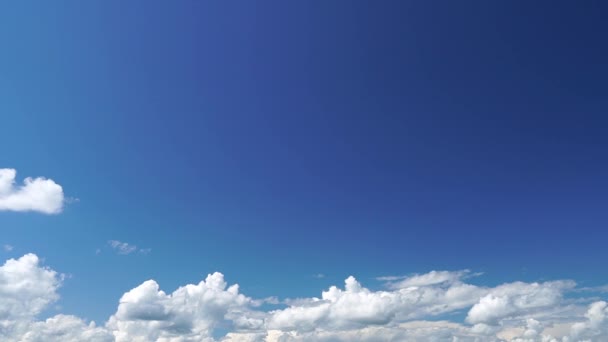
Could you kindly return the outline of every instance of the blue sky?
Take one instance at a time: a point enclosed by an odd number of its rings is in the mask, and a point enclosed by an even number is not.
[[[374,290],[386,285],[376,277],[421,274],[435,270],[483,272],[471,282],[490,287],[508,282],[571,279],[584,288],[608,284],[605,272],[608,213],[607,60],[605,6],[603,2],[353,1],[112,1],[13,2],[0,4],[0,168],[16,168],[18,185],[26,177],[46,177],[61,185],[66,198],[61,214],[0,211],[0,243],[12,246],[5,260],[33,252],[54,270],[69,275],[62,283],[59,302],[40,315],[48,316],[63,312],[102,323],[114,313],[122,294],[151,278],[168,292],[218,271],[252,298],[310,298],[352,275]],[[109,245],[110,239],[138,246],[135,252],[123,256]]]

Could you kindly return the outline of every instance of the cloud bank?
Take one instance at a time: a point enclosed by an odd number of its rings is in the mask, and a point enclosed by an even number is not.
[[[65,199],[62,187],[50,179],[40,177],[36,178],[27,177],[24,181],[22,186],[15,186],[16,170],[12,169],[0,169],[0,211],[17,211],[19,212],[32,211],[48,214],[56,214],[62,211]]]
[[[136,341],[185,342],[189,341],[222,342],[358,341],[375,342],[383,341],[560,342],[608,341],[608,303],[595,297],[582,297],[574,281],[562,280],[529,283],[517,281],[489,287],[475,285],[464,281],[472,278],[467,271],[436,271],[409,277],[387,277],[383,290],[371,290],[352,277],[346,279],[343,287],[331,286],[318,297],[286,300],[270,309],[261,310],[263,300],[256,300],[241,293],[238,284],[229,285],[221,273],[213,273],[197,284],[190,284],[180,287],[171,293],[164,292],[156,281],[148,280],[123,294],[114,313],[102,326],[71,315],[60,314],[43,320],[37,320],[39,314],[59,299],[58,291],[64,280],[61,274],[43,265],[35,254],[27,254],[18,259],[9,259],[0,269],[0,341],[72,341],[117,342]],[[569,293],[580,294],[568,298]]]

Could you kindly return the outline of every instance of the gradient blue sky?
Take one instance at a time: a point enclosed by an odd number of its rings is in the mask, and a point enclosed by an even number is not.
[[[377,276],[411,274],[435,269],[484,271],[477,282],[492,285],[508,280],[574,279],[586,286],[606,284],[608,201],[607,5],[603,1],[334,1],[11,1],[0,4],[0,167],[17,168],[19,178],[44,175],[62,185],[67,197],[78,198],[59,215],[0,212],[0,243],[14,245],[7,258],[34,251],[57,270],[71,275],[62,288],[61,310],[102,322],[113,312],[122,293],[151,277],[170,290],[219,270],[251,296],[308,297],[352,274],[369,283]],[[152,250],[149,254],[115,255],[106,241],[119,240]]]

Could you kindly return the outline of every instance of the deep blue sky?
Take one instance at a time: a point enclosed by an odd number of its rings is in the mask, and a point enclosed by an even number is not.
[[[562,2],[552,1],[78,1],[11,1],[0,5],[0,165],[17,169],[19,177],[46,176],[62,185],[67,196],[80,199],[58,216],[0,212],[0,242],[15,245],[14,256],[34,251],[59,271],[73,275],[63,286],[63,311],[102,321],[113,312],[121,293],[152,277],[168,291],[218,270],[250,296],[311,296],[351,274],[368,283],[376,276],[407,274],[435,269],[483,271],[481,282],[496,283],[515,277],[526,280],[573,278],[583,284],[604,284],[608,234],[608,86],[607,3],[600,1]],[[113,238],[153,250],[149,255],[113,256],[105,242]]]

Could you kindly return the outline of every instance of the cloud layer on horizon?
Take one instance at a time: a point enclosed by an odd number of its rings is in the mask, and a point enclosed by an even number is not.
[[[17,211],[19,212],[32,211],[48,214],[56,214],[61,212],[63,208],[65,200],[63,190],[61,186],[52,180],[41,177],[35,178],[28,177],[24,179],[23,185],[19,186],[14,185],[17,173],[15,169],[5,168],[0,170],[0,211]]]
[[[228,285],[221,273],[210,274],[201,282],[180,287],[171,293],[164,292],[156,281],[148,280],[123,294],[116,310],[102,326],[71,315],[59,314],[44,320],[36,319],[39,314],[59,299],[58,291],[64,280],[63,275],[43,265],[35,254],[26,254],[20,258],[7,260],[0,268],[0,339],[4,341],[118,341],[172,341],[277,342],[300,341],[467,341],[553,342],[608,341],[608,303],[594,297],[569,299],[567,294],[578,290],[574,281],[564,280],[531,283],[516,281],[489,288],[464,282],[470,277],[467,271],[437,271],[391,280],[383,285],[386,290],[372,290],[365,287],[353,277],[346,278],[344,287],[333,286],[322,292],[320,297],[284,301],[272,310],[262,310],[260,305],[265,301],[251,298],[241,293],[238,284]]]

